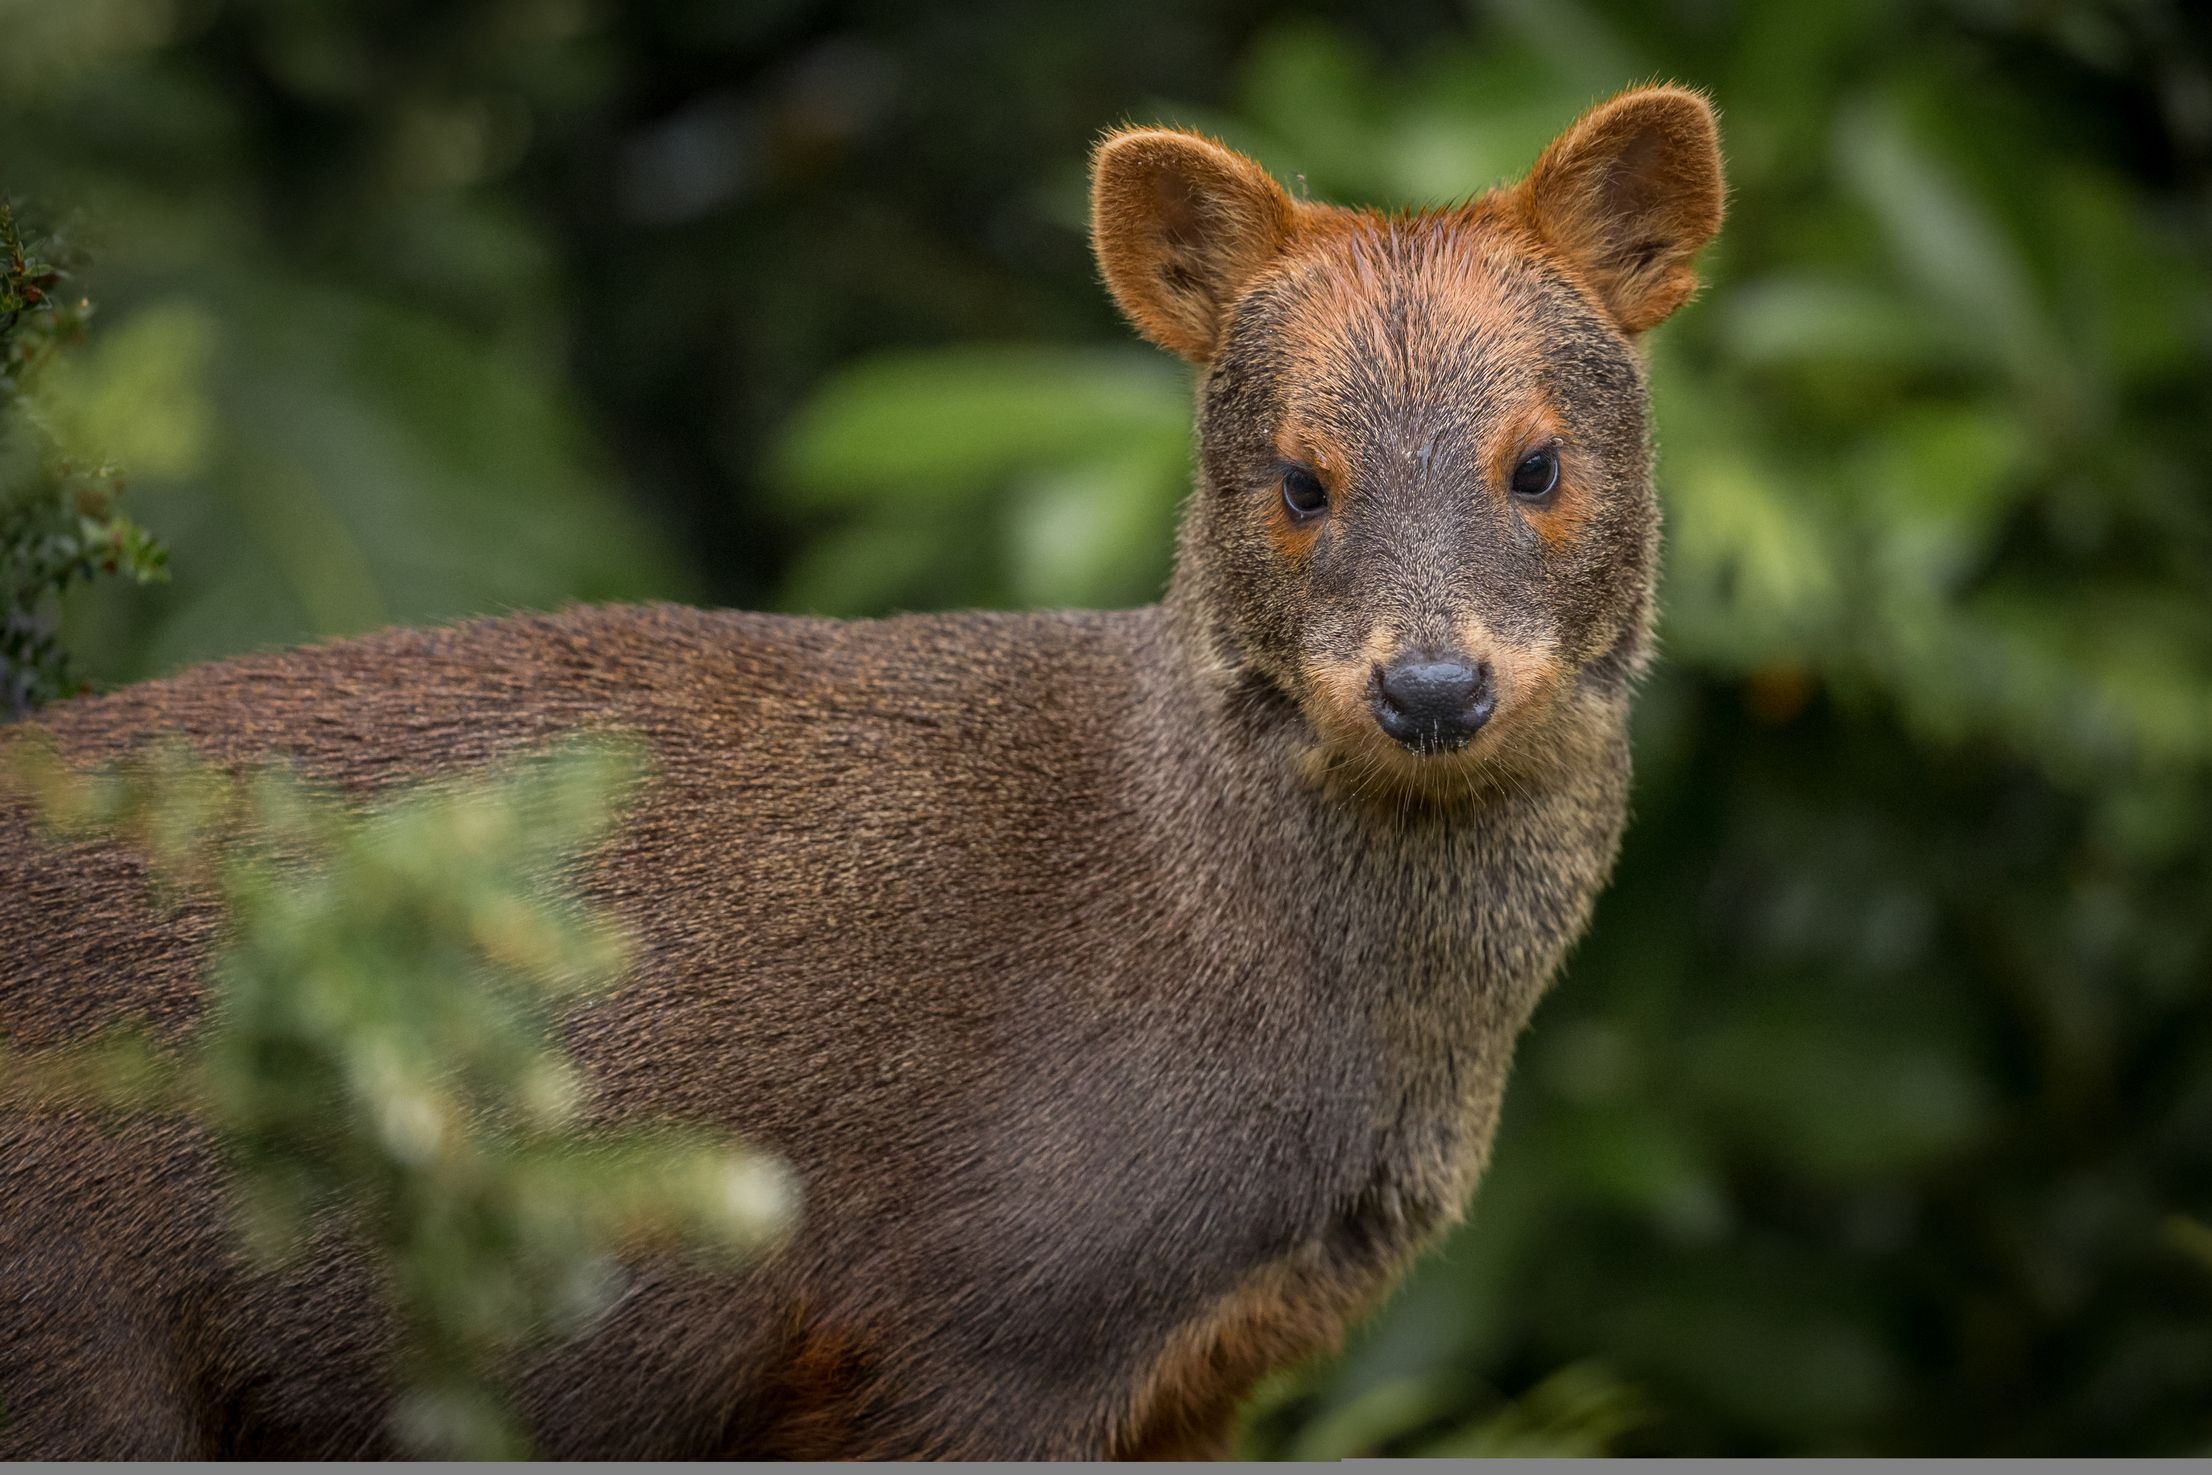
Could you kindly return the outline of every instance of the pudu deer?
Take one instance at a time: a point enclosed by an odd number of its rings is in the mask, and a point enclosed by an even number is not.
[[[740,1273],[640,1265],[625,1297],[585,1334],[531,1354],[511,1375],[512,1402],[539,1448],[553,1456],[1112,1457],[1217,1454],[1257,1377],[1328,1346],[1460,1212],[1484,1166],[1516,1037],[1589,916],[1625,823],[1630,696],[1649,649],[1658,532],[1639,338],[1685,301],[1724,204],[1714,113],[1691,91],[1630,90],[1575,121],[1521,181],[1448,208],[1395,215],[1296,200],[1253,162],[1194,133],[1137,127],[1108,135],[1094,157],[1093,240],[1107,286],[1139,333],[1196,365],[1197,470],[1166,598],[1140,610],[826,621],[669,607],[595,608],[390,633],[223,662],[56,708],[37,723],[72,764],[104,763],[169,734],[223,765],[278,760],[353,795],[532,749],[580,727],[636,733],[655,767],[584,883],[639,939],[632,975],[573,1030],[602,1112],[709,1123],[776,1151],[804,1186],[805,1220],[785,1246]],[[186,1121],[0,1116],[0,1450],[21,1457],[388,1453],[384,1315],[372,1277],[340,1258],[277,1274],[241,1259],[224,1212],[219,1147]],[[0,1044],[36,1051],[126,1020],[190,1031],[220,919],[163,911],[124,846],[78,852],[63,876],[23,799],[0,801]]]

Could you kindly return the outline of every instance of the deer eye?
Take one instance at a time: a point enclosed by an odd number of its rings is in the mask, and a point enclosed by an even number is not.
[[[1283,502],[1293,518],[1302,521],[1317,517],[1327,510],[1328,500],[1326,489],[1315,474],[1301,467],[1291,467],[1284,470],[1281,486]]]
[[[1528,454],[1515,466],[1510,479],[1510,488],[1515,497],[1528,502],[1540,502],[1549,496],[1558,484],[1559,466],[1556,450],[1549,446]]]

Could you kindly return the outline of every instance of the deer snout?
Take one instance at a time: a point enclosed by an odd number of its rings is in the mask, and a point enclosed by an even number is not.
[[[1490,665],[1457,652],[1405,652],[1374,668],[1369,702],[1379,726],[1391,737],[1416,752],[1446,752],[1467,744],[1490,718],[1496,707],[1495,687]]]

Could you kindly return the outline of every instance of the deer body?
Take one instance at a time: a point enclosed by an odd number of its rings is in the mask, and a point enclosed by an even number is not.
[[[1263,1372],[1327,1346],[1464,1204],[1487,1156],[1514,1040],[1587,916],[1614,857],[1627,802],[1627,701],[1646,638],[1654,528],[1630,320],[1596,269],[1471,258],[1497,287],[1501,344],[1544,308],[1576,349],[1560,372],[1526,377],[1575,428],[1573,522],[1542,523],[1504,499],[1362,521],[1358,506],[1475,484],[1516,409],[1440,418],[1423,407],[1484,397],[1403,356],[1357,367],[1368,383],[1418,382],[1406,416],[1331,416],[1298,393],[1330,376],[1282,369],[1282,325],[1318,312],[1308,269],[1418,278],[1449,264],[1420,233],[1282,213],[1305,236],[1252,246],[1237,216],[1242,160],[1191,136],[1143,132],[1110,141],[1100,159],[1101,260],[1141,328],[1201,362],[1201,470],[1169,599],[1137,612],[823,622],[654,607],[587,610],[380,636],[224,663],[55,710],[44,723],[73,761],[103,761],[172,730],[220,762],[286,757],[308,776],[359,793],[534,748],[581,726],[642,736],[656,771],[588,870],[587,890],[638,937],[634,977],[569,1022],[601,1111],[722,1125],[786,1158],[806,1196],[792,1243],[743,1273],[649,1265],[595,1330],[515,1367],[510,1385],[534,1439],[553,1456],[1127,1456],[1219,1453],[1238,1402]],[[0,1118],[0,1455],[386,1453],[383,1338],[374,1286],[338,1243],[281,1274],[248,1268],[229,1236],[211,1147],[180,1122]],[[131,855],[81,846],[62,868],[13,799],[0,804],[0,1030],[17,1050],[66,1042],[126,1017],[188,1030],[218,918],[155,909]],[[1259,252],[1200,344],[1172,320],[1200,271],[1130,272],[1125,246],[1147,229],[1168,251]],[[1545,579],[1541,621],[1463,598],[1505,556]],[[1310,456],[1333,523],[1304,528],[1295,474],[1250,466]],[[1661,124],[1711,128],[1701,101],[1658,90]],[[1390,571],[1380,615],[1356,562],[1367,545]],[[1442,550],[1432,579],[1407,554],[1416,534]],[[1117,187],[1154,202],[1117,227]]]

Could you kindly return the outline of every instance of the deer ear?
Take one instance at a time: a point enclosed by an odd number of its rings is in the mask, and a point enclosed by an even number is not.
[[[1092,184],[1093,247],[1110,291],[1131,323],[1149,340],[1198,363],[1215,353],[1228,311],[1238,294],[1283,247],[1290,234],[1296,206],[1271,176],[1249,159],[1198,135],[1175,130],[1129,129],[1110,135],[1095,152]]]
[[[1717,232],[1723,215],[1724,187],[1717,125],[1711,106],[1701,95],[1675,86],[1631,90],[1589,111],[1549,146],[1513,196],[1525,224],[1579,272],[1623,331],[1634,335],[1660,323],[1685,301],[1697,287],[1692,258]]]

